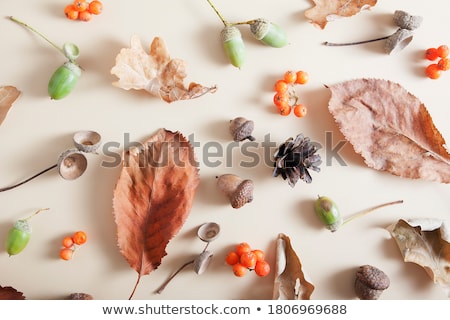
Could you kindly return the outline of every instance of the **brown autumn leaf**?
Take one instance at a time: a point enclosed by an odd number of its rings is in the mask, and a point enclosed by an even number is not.
[[[12,86],[0,86],[0,125],[2,124],[7,115],[7,114],[15,100],[20,96],[21,92],[16,87]]]
[[[162,259],[166,254],[166,247],[171,239],[179,232],[190,212],[199,180],[198,168],[193,149],[188,141],[181,133],[169,131],[165,129],[160,129],[140,146],[126,151],[123,156],[123,167],[115,187],[113,201],[113,212],[117,229],[117,239],[120,252],[138,274],[138,278],[130,298],[132,297],[141,277],[158,268]]]
[[[151,43],[149,55],[143,48],[139,36],[135,35],[131,39],[130,48],[123,48],[117,56],[115,65],[111,70],[111,74],[116,75],[119,79],[112,84],[115,86],[128,90],[132,89],[137,90],[145,90],[154,96],[159,97],[168,103],[179,100],[193,99],[201,96],[207,93],[216,91],[216,86],[210,87],[206,87],[192,81],[187,88],[183,82],[187,75],[186,70],[186,64],[184,60],[178,59],[171,59],[164,41],[160,37],[155,37]]]
[[[275,277],[273,297],[274,300],[310,300],[310,297],[315,288],[314,285],[308,282],[302,269],[302,265],[298,257],[291,244],[290,238],[284,234],[280,233],[277,238],[276,243],[276,260]]]
[[[22,292],[17,291],[15,288],[8,286],[4,287],[0,286],[0,300],[24,300],[26,299]]]
[[[423,219],[406,221],[401,218],[398,222],[388,227],[388,229],[398,246],[405,262],[411,262],[423,267],[426,272],[434,282],[440,285],[449,298],[450,296],[450,233],[444,221],[436,219]]]
[[[312,0],[316,5],[312,8],[305,11],[305,17],[309,19],[311,23],[323,29],[324,29],[328,22],[332,21],[339,17],[349,17],[354,15],[362,11],[370,8],[376,5],[377,0]]]
[[[382,170],[401,177],[434,181],[445,183],[450,183],[450,155],[446,147],[446,142],[434,124],[430,115],[425,106],[420,100],[398,84],[387,80],[367,79],[357,79],[337,84],[329,87],[332,94],[329,103],[329,110],[335,119],[341,131],[357,153],[361,154],[368,166],[377,170]]]

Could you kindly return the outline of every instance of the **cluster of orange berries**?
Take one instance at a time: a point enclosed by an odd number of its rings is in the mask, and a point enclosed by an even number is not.
[[[269,263],[265,259],[265,255],[263,251],[258,249],[252,249],[250,245],[246,242],[242,242],[237,244],[234,250],[229,252],[225,259],[226,263],[232,267],[234,275],[238,277],[242,277],[249,271],[254,270],[256,275],[262,277],[267,276],[270,272],[270,267]]]
[[[62,243],[62,247],[60,250],[60,258],[64,260],[71,260],[73,256],[74,251],[76,250],[77,246],[82,245],[87,242],[87,236],[85,232],[83,231],[77,231],[71,236],[67,236],[63,238]]]
[[[425,70],[426,75],[431,79],[436,79],[440,78],[442,71],[446,71],[450,70],[450,61],[448,57],[449,55],[449,47],[446,45],[442,45],[436,48],[430,48],[425,51],[425,59],[432,61],[440,60],[436,63],[433,63],[427,66]]]
[[[101,1],[96,0],[89,2],[85,0],[76,0],[72,3],[67,5],[64,10],[65,15],[68,19],[73,20],[89,21],[92,19],[92,15],[99,15],[103,10],[103,5]]]
[[[277,80],[274,86],[275,94],[273,98],[273,101],[278,110],[281,115],[286,116],[290,114],[292,110],[297,117],[302,117],[306,116],[307,112],[307,107],[304,105],[298,102],[298,97],[295,91],[294,86],[298,84],[302,85],[307,83],[309,79],[308,73],[304,71],[286,71],[282,79]]]

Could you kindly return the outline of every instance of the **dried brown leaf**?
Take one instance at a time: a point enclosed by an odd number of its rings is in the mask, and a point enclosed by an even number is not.
[[[450,244],[448,236],[448,229],[443,221],[435,219],[426,219],[418,221],[413,220],[407,221],[401,219],[396,223],[387,228],[395,240],[405,261],[415,263],[424,268],[427,273],[434,282],[440,285],[449,298],[450,296]]]
[[[198,168],[193,149],[184,136],[178,132],[172,132],[164,129],[160,129],[140,147],[136,147],[124,152],[123,167],[114,191],[113,206],[113,211],[117,228],[118,246],[121,253],[131,266],[138,274],[136,285],[130,297],[132,297],[141,277],[148,274],[160,265],[162,259],[166,254],[166,247],[170,240],[179,232],[190,212],[199,181]]]
[[[305,16],[315,25],[323,29],[324,29],[327,23],[339,17],[349,17],[355,15],[363,10],[368,9],[376,5],[377,0],[312,0],[316,5],[312,8],[305,11]]]
[[[2,124],[14,102],[20,95],[21,93],[16,87],[12,86],[0,86],[0,125]]]
[[[26,299],[22,292],[17,291],[15,288],[8,286],[4,287],[0,286],[0,300],[24,300]]]
[[[367,79],[357,79],[329,86],[332,94],[329,103],[329,110],[334,117],[341,131],[354,148],[356,152],[362,155],[366,164],[372,168],[388,172],[401,177],[450,183],[450,155],[447,150],[445,140],[435,126],[430,115],[425,106],[421,101],[398,84],[387,80]]]
[[[302,270],[302,265],[298,257],[291,244],[290,238],[284,234],[279,233],[276,242],[276,260],[275,277],[273,297],[274,300],[309,300],[311,295],[315,288],[306,278],[304,273]]]
[[[209,92],[215,92],[217,87],[206,87],[192,81],[186,89],[184,83],[186,76],[186,62],[180,59],[171,59],[164,41],[160,37],[155,37],[151,44],[149,54],[143,49],[140,38],[136,35],[131,37],[130,48],[123,48],[117,56],[115,65],[111,70],[111,74],[116,75],[119,79],[112,85],[128,90],[132,89],[137,90],[145,90],[154,96],[159,97],[168,103],[179,100],[193,99],[201,96]]]

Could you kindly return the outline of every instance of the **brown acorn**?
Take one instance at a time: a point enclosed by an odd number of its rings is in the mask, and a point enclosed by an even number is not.
[[[241,207],[247,203],[251,202],[253,199],[253,195],[254,185],[252,180],[248,179],[243,179],[236,175],[232,174],[225,174],[218,177],[217,184],[218,189],[222,191],[228,198],[232,207],[236,209]]]

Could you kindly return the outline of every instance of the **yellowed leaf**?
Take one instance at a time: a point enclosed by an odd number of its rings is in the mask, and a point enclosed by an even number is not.
[[[160,37],[155,37],[151,44],[149,54],[143,48],[139,36],[135,35],[131,37],[130,48],[123,48],[117,56],[115,65],[111,70],[111,74],[116,75],[119,79],[112,84],[126,90],[144,90],[148,92],[152,95],[160,98],[167,102],[197,98],[207,93],[216,91],[216,86],[206,87],[192,81],[187,88],[183,82],[187,75],[186,70],[186,64],[184,60],[178,59],[171,59],[164,41]]]
[[[16,87],[12,86],[0,86],[0,124],[2,124],[14,102],[20,95],[21,93]]]
[[[305,15],[311,22],[313,24],[323,29],[324,29],[327,23],[339,17],[349,17],[354,15],[364,10],[372,7],[376,5],[377,0],[312,0],[316,5],[312,8],[305,11]]]

